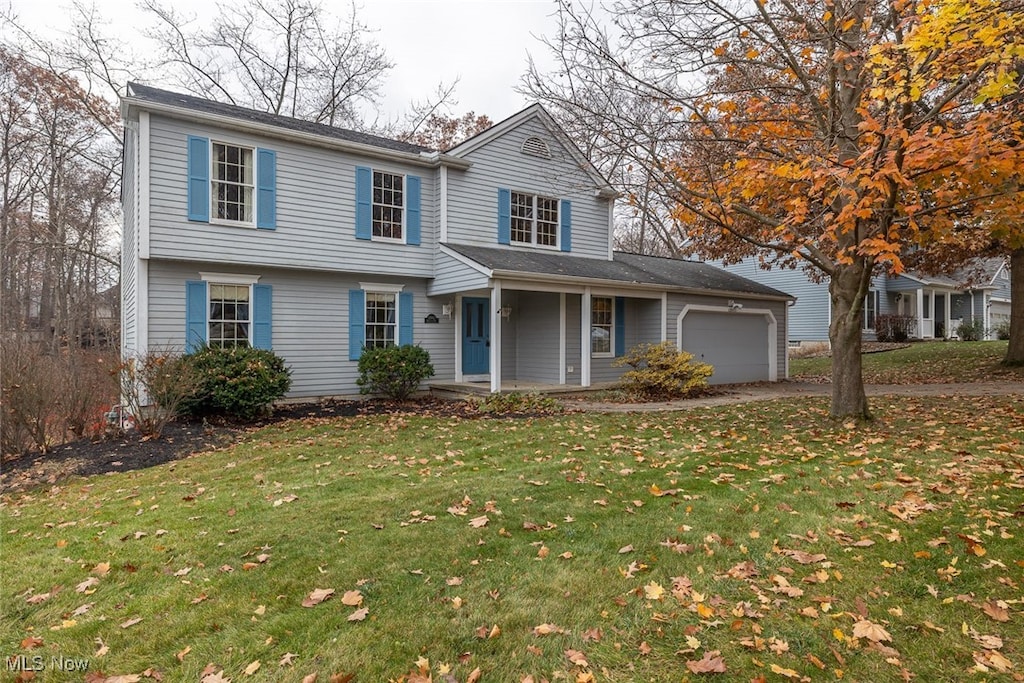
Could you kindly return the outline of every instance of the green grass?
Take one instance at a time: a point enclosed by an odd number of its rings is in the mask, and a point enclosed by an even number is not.
[[[97,477],[3,499],[3,571],[0,640],[5,655],[81,658],[108,675],[159,671],[166,680],[197,681],[208,663],[234,681],[298,681],[308,674],[354,673],[357,681],[399,680],[425,658],[436,681],[448,670],[461,682],[478,666],[485,681],[571,680],[588,671],[599,681],[695,681],[685,664],[718,650],[729,670],[723,680],[786,680],[772,666],[815,680],[898,681],[907,671],[921,681],[1010,680],[1009,675],[969,673],[983,649],[975,636],[999,636],[1015,672],[1024,667],[1020,509],[1024,502],[1024,398],[918,399],[875,399],[877,420],[862,428],[828,421],[823,400],[799,400],[651,415],[572,414],[529,420],[388,416],[295,421],[263,429],[239,445],[143,471]],[[882,648],[852,634],[862,619],[884,627],[893,639]],[[359,589],[369,616],[353,622],[341,596]],[[308,609],[301,601],[316,588],[334,588],[335,597]],[[987,600],[1003,600],[1010,620],[997,622],[982,610]],[[75,590],[103,562],[111,569],[84,593]],[[566,650],[583,652],[587,668],[570,663]],[[82,680],[49,668],[44,680]],[[825,555],[804,565],[790,551]],[[547,635],[533,634],[544,623],[559,629]],[[262,665],[251,677],[242,672],[257,659]],[[38,605],[27,598],[57,589]],[[285,653],[295,654],[292,666],[278,666]],[[475,529],[469,521],[484,515],[488,524]],[[780,592],[783,579],[800,591]],[[27,650],[31,636],[43,644]]]
[[[882,384],[956,383],[992,381],[1024,381],[1024,367],[1005,367],[1000,364],[1006,353],[1007,341],[963,342],[947,341],[913,343],[906,348],[863,355],[863,375],[865,383]],[[790,359],[790,378],[798,380],[831,377],[830,357]]]

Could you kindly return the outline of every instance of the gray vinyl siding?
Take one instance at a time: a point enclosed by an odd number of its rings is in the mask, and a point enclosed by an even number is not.
[[[443,253],[438,253],[436,259],[435,277],[428,286],[428,290],[431,295],[441,295],[487,288],[489,285],[488,278],[478,270],[472,268],[455,258]]]
[[[719,262],[713,264],[726,270],[779,290],[797,298],[796,302],[789,310],[789,326],[788,341],[793,343],[823,341],[828,341],[831,309],[827,282],[812,282],[804,270],[779,269],[765,270],[760,267],[756,259],[748,259],[740,263],[726,266]],[[670,316],[669,322],[670,334],[675,317]]]
[[[138,153],[139,135],[129,127],[124,129],[124,153],[122,175],[122,210],[123,218],[122,231],[120,280],[121,294],[121,350],[123,358],[132,355],[137,349],[138,285],[137,281],[138,237],[137,216],[138,208]]]
[[[547,293],[519,291],[514,293],[513,316],[517,323],[515,378],[519,380],[557,384],[559,380],[560,318],[559,295],[555,293]],[[567,337],[573,330],[567,330]]]
[[[351,275],[264,268],[255,266],[235,267],[223,264],[165,262],[152,262],[150,269],[150,309],[149,330],[151,347],[182,350],[184,343],[185,281],[199,278],[201,271],[260,275],[259,283],[273,285],[273,350],[283,358],[292,372],[290,398],[358,395],[357,379],[357,362],[348,360],[348,290],[360,288],[360,282],[369,279]],[[429,350],[437,379],[454,379],[454,321],[441,316],[441,307],[445,300],[425,297],[425,281],[374,276],[372,282],[404,284],[404,291],[413,293],[414,342]],[[439,318],[438,324],[427,324],[423,320],[431,312]]]
[[[153,115],[151,121],[151,256],[157,258],[241,264],[248,268],[258,266],[349,271],[423,277],[432,276],[437,213],[432,204],[436,195],[436,170],[388,162],[371,162],[337,151],[275,139],[271,139]],[[269,230],[187,221],[187,136],[191,134],[247,146],[267,148],[276,151],[276,230]],[[422,214],[421,245],[417,246],[355,239],[355,166],[364,165],[394,173],[408,173],[421,177]]]
[[[989,293],[992,298],[1001,299],[1009,302],[1011,298],[1011,281],[1009,277],[1010,270],[1008,265],[1004,265],[1000,272],[996,275],[991,284],[997,288]],[[1007,277],[1003,278],[1005,274]]]
[[[448,170],[448,242],[497,247],[497,192],[499,188],[572,200],[572,255],[608,259],[609,201],[595,197],[596,188],[593,180],[579,165],[557,138],[550,133],[539,119],[533,118],[464,156],[474,165],[466,171]],[[539,137],[547,142],[553,158],[547,159],[523,154],[520,149],[524,139],[534,136]]]

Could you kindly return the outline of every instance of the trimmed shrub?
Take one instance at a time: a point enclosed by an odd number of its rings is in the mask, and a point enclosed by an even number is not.
[[[630,349],[626,355],[614,361],[613,367],[631,366],[631,370],[625,372],[620,379],[620,386],[631,395],[646,399],[664,399],[685,397],[700,392],[708,387],[707,379],[714,373],[711,365],[694,361],[693,355],[687,352],[678,350],[671,342],[666,341],[658,344],[642,343]]]
[[[980,341],[984,338],[985,332],[983,320],[977,319],[964,319],[959,325],[957,330],[960,340],[965,341]]]
[[[876,316],[875,323],[876,337],[879,342],[906,342],[914,323],[914,317],[907,315],[884,314]]]
[[[249,421],[269,413],[271,403],[284,397],[291,385],[290,371],[285,365],[283,359],[271,351],[244,346],[222,347],[206,346],[184,358],[188,364],[198,375],[198,388],[196,394],[184,402],[183,411],[194,416],[221,415]]]
[[[169,351],[153,351],[123,361],[117,371],[120,381],[121,399],[139,432],[148,437],[159,438],[166,425],[180,414],[185,403],[193,399],[199,387],[198,373],[185,356]]]
[[[360,377],[356,380],[362,394],[379,394],[393,400],[404,401],[417,389],[422,381],[434,375],[434,369],[430,361],[429,353],[421,347],[413,345],[394,346],[365,348],[358,362]]]
[[[1006,341],[1010,339],[1010,319],[1006,319],[999,322],[994,326],[993,331],[997,339]]]

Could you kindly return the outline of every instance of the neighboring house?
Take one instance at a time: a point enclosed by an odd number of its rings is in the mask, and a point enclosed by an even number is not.
[[[987,339],[996,339],[995,328],[1010,316],[1010,283],[1008,262],[1001,258],[976,259],[970,266],[948,276],[927,276],[907,271],[897,276],[877,276],[872,279],[869,293],[865,301],[862,327],[865,339],[875,340],[875,316],[883,314],[907,315],[912,318],[911,337],[918,339],[956,338],[960,322],[976,320],[982,324]],[[803,270],[781,269],[763,270],[752,258],[741,263],[724,267],[728,271],[786,291],[798,297],[790,312],[789,344],[794,345],[827,341],[831,310],[827,279],[822,282],[813,282]]]
[[[414,343],[429,350],[438,383],[482,382],[493,391],[529,384],[583,386],[619,377],[612,361],[638,342],[673,341],[715,366],[715,383],[785,378],[788,294],[705,264],[617,253],[612,250],[612,211],[615,192],[538,104],[528,108],[445,153],[365,134],[249,110],[134,84],[121,104],[125,122],[123,268],[123,349],[126,355],[171,347],[193,350],[200,345],[248,344],[276,351],[292,370],[291,398],[357,394],[357,361],[365,346]]]

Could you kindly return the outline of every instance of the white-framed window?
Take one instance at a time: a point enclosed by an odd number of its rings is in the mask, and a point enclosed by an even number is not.
[[[397,343],[397,294],[392,292],[365,292],[365,346],[369,348],[393,346]]]
[[[1000,279],[1006,281],[1010,281],[1010,270],[1008,265],[1005,265],[1000,271]]]
[[[863,304],[863,330],[874,330],[878,311],[879,292],[875,290],[870,290],[865,296]]]
[[[213,141],[212,146],[212,165],[211,182],[212,216],[214,220],[227,222],[251,224],[254,220],[254,148]]]
[[[251,302],[251,285],[216,283],[211,281],[208,285],[209,296],[208,319],[208,344],[212,347],[250,346],[251,342]]]
[[[526,244],[535,246],[558,247],[559,201],[555,198],[516,192],[511,192],[511,242],[517,244]]]
[[[403,175],[374,170],[373,174],[372,197],[372,238],[377,238],[401,241],[404,235],[403,231],[405,210],[405,179]]]
[[[591,300],[591,353],[593,357],[609,356],[613,355],[614,305],[613,297],[594,296]]]

